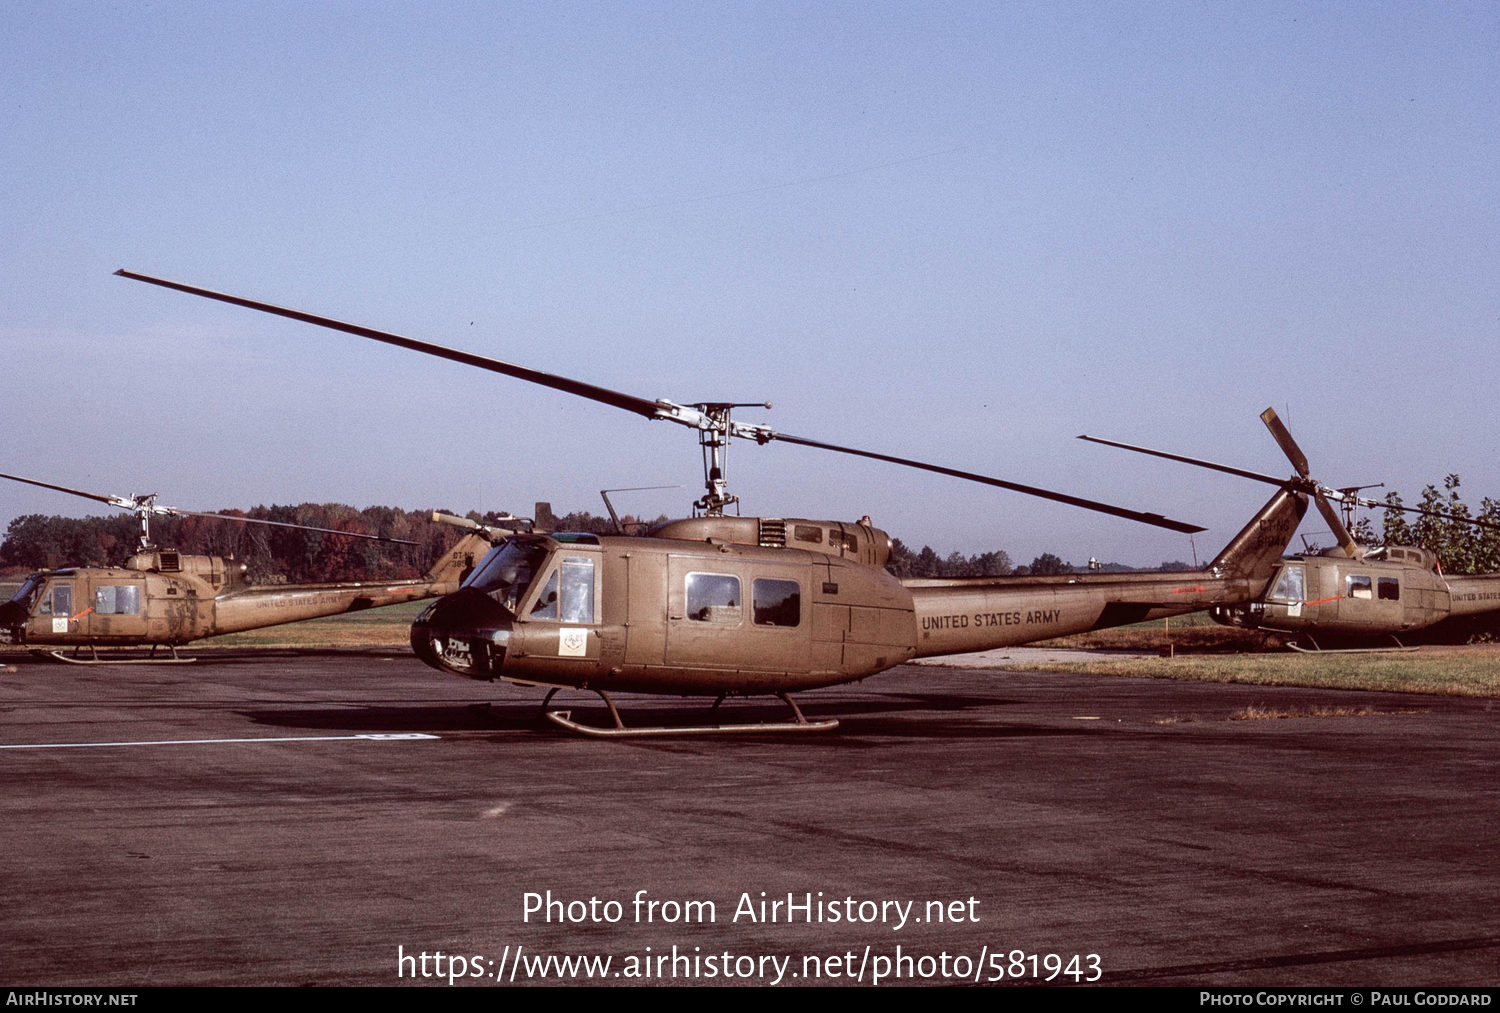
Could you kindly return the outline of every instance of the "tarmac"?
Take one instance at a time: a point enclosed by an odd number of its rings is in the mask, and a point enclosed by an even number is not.
[[[542,690],[462,681],[393,652],[206,652],[196,665],[83,668],[21,658],[0,679],[0,963],[7,986],[598,984],[1052,984],[1490,986],[1500,979],[1500,872],[1496,865],[1500,750],[1494,701],[913,666],[797,698],[811,719],[838,717],[841,727],[828,733],[598,741],[538,721]],[[621,697],[627,722],[702,722],[709,701]],[[719,713],[737,720],[782,719],[780,704],[728,701]],[[552,704],[598,723],[605,711],[589,694],[561,693]]]

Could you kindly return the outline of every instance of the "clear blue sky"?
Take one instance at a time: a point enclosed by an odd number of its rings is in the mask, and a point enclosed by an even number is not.
[[[643,513],[684,513],[701,479],[689,432],[435,360],[112,277],[123,266],[450,344],[653,398],[775,402],[742,416],[785,431],[1005,477],[1202,523],[1200,559],[1232,535],[1270,489],[1074,441],[1084,431],[1280,474],[1290,470],[1256,416],[1274,404],[1329,484],[1386,482],[1414,502],[1424,484],[1458,472],[1469,503],[1500,494],[1500,326],[1500,5],[1480,4],[878,3],[20,3],[0,5],[0,399],[7,421],[0,470],[109,493],[159,491],[165,503],[201,510],[314,500],[527,511],[535,500],[600,512],[599,487],[685,483],[621,502]],[[736,445],[729,474],[746,513],[855,519],[864,513],[914,546],[1150,564],[1191,554],[1186,537],[959,482],[791,446]],[[94,512],[86,501],[5,483],[0,515]]]

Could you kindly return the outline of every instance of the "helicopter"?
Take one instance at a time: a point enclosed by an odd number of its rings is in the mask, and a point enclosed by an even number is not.
[[[694,503],[694,516],[658,523],[640,535],[520,532],[505,534],[458,590],[431,603],[412,625],[411,642],[417,657],[436,669],[475,679],[546,687],[546,716],[566,729],[597,736],[827,730],[838,726],[837,719],[809,721],[789,693],[859,680],[916,658],[980,651],[1232,604],[1261,596],[1307,507],[1306,492],[1280,488],[1203,571],[900,580],[885,570],[894,543],[866,517],[855,522],[729,515],[724,509],[738,502],[724,479],[730,440],[777,441],[863,457],[994,486],[1183,532],[1204,530],[1181,521],[924,462],[799,437],[731,418],[742,403],[651,400],[452,348],[122,269],[123,277],[340,331],[496,372],[696,430],[703,454],[705,495]],[[608,693],[616,691],[715,697],[773,695],[790,707],[792,719],[783,723],[706,725],[687,728],[627,727]],[[548,702],[560,688],[596,692],[610,711],[612,728],[574,721],[569,711],[547,711]]]
[[[1395,545],[1369,546],[1358,543],[1349,531],[1355,507],[1392,509],[1494,528],[1494,524],[1437,510],[1369,499],[1356,495],[1362,487],[1335,489],[1313,480],[1306,456],[1271,408],[1261,416],[1294,466],[1296,476],[1285,479],[1090,436],[1079,439],[1215,470],[1302,492],[1312,497],[1338,544],[1326,549],[1289,555],[1279,563],[1264,595],[1246,601],[1216,605],[1209,610],[1212,618],[1221,624],[1301,637],[1287,642],[1292,649],[1313,654],[1321,651],[1416,650],[1401,640],[1449,620],[1460,621],[1500,610],[1500,574],[1444,576],[1435,553],[1424,547]],[[1318,637],[1329,643],[1392,641],[1393,647],[1324,648]]]
[[[0,605],[0,644],[23,645],[62,661],[81,664],[185,663],[195,660],[177,655],[179,645],[205,638],[443,595],[453,591],[490,545],[481,532],[467,534],[424,575],[415,581],[251,585],[245,564],[224,557],[187,554],[152,545],[149,523],[152,516],[199,516],[412,545],[406,540],[277,521],[178,509],[157,504],[157,495],[108,496],[2,473],[5,478],[100,501],[135,513],[142,523],[137,550],[121,567],[77,567],[41,570],[30,575],[11,599]],[[99,655],[99,648],[151,647],[146,658]],[[157,658],[157,647],[167,647],[171,657]]]

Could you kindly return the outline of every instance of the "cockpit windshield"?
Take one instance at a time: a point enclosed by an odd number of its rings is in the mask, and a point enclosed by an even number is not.
[[[33,574],[24,582],[20,588],[10,600],[28,608],[30,603],[31,596],[41,583],[41,575]]]
[[[510,539],[503,545],[491,551],[462,585],[466,588],[471,588],[485,593],[514,614],[518,602],[548,555],[548,548],[541,543]]]
[[[29,616],[33,599],[42,583],[40,575],[32,575],[9,601],[0,604],[0,643],[8,644],[21,642],[24,638],[23,630]]]

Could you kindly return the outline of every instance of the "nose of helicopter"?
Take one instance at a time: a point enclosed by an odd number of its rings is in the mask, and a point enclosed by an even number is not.
[[[21,643],[24,635],[24,627],[27,617],[26,607],[13,600],[0,604],[0,643]]]
[[[486,594],[471,588],[462,588],[456,592],[438,599],[428,606],[413,623],[410,633],[411,645],[415,654],[428,665],[451,673],[482,680],[491,679],[501,669],[512,625],[510,613]]]

